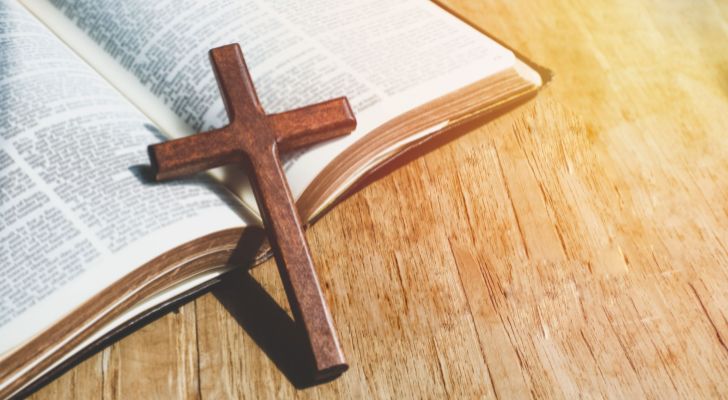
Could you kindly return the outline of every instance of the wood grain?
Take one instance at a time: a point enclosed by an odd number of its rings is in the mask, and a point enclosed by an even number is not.
[[[352,369],[332,383],[299,391],[276,364],[280,360],[254,326],[239,323],[254,306],[276,301],[285,307],[285,294],[272,261],[252,271],[253,278],[228,279],[218,291],[182,308],[92,357],[37,393],[36,398],[93,398],[168,397],[310,398],[571,397],[727,397],[728,393],[728,37],[728,4],[710,0],[638,1],[449,0],[444,3],[531,58],[555,70],[555,80],[530,104],[395,172],[341,204],[307,232],[319,277]],[[245,288],[256,296],[236,301],[232,293]]]

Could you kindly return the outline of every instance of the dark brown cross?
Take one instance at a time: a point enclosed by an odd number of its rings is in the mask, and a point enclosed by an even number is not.
[[[207,132],[150,146],[149,155],[158,180],[166,180],[229,164],[243,165],[248,172],[295,320],[308,337],[315,362],[316,379],[323,379],[340,374],[348,368],[339,344],[314,268],[311,256],[299,216],[279,160],[279,151],[290,151],[347,134],[356,127],[356,121],[345,97],[282,113],[266,115],[260,104],[238,44],[232,44],[210,50],[210,58],[230,121],[228,126]]]

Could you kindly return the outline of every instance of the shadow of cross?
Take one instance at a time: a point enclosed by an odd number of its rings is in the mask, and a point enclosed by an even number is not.
[[[229,164],[242,164],[248,173],[295,320],[307,336],[315,362],[315,378],[323,380],[342,373],[348,368],[339,344],[325,300],[318,282],[299,216],[279,160],[279,152],[296,149],[347,134],[356,127],[356,121],[345,97],[278,114],[266,115],[260,104],[238,44],[232,44],[210,50],[211,61],[230,121],[228,126],[207,132],[150,146],[148,151],[157,180],[166,180]]]

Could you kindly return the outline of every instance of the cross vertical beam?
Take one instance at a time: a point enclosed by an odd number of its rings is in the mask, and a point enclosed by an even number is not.
[[[315,364],[315,378],[322,379],[338,375],[348,368],[317,278],[309,248],[303,232],[301,221],[280,162],[279,152],[297,149],[347,134],[356,128],[356,121],[345,97],[278,114],[266,115],[259,102],[239,46],[235,44],[212,49],[210,53],[211,61],[230,121],[229,125],[223,128],[150,146],[149,155],[157,180],[166,180],[229,164],[244,165],[247,169],[268,236],[295,320],[308,338]]]

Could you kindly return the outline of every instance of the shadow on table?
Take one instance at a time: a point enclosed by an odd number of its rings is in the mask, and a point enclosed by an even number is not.
[[[213,291],[214,295],[237,322],[266,354],[276,366],[296,388],[302,389],[334,380],[338,375],[322,381],[314,379],[314,359],[305,333],[284,310],[246,270],[239,268],[225,275],[222,281]],[[254,254],[243,254],[252,247],[248,243],[238,246],[238,250],[231,258],[231,263],[238,265],[251,265],[251,260]]]

